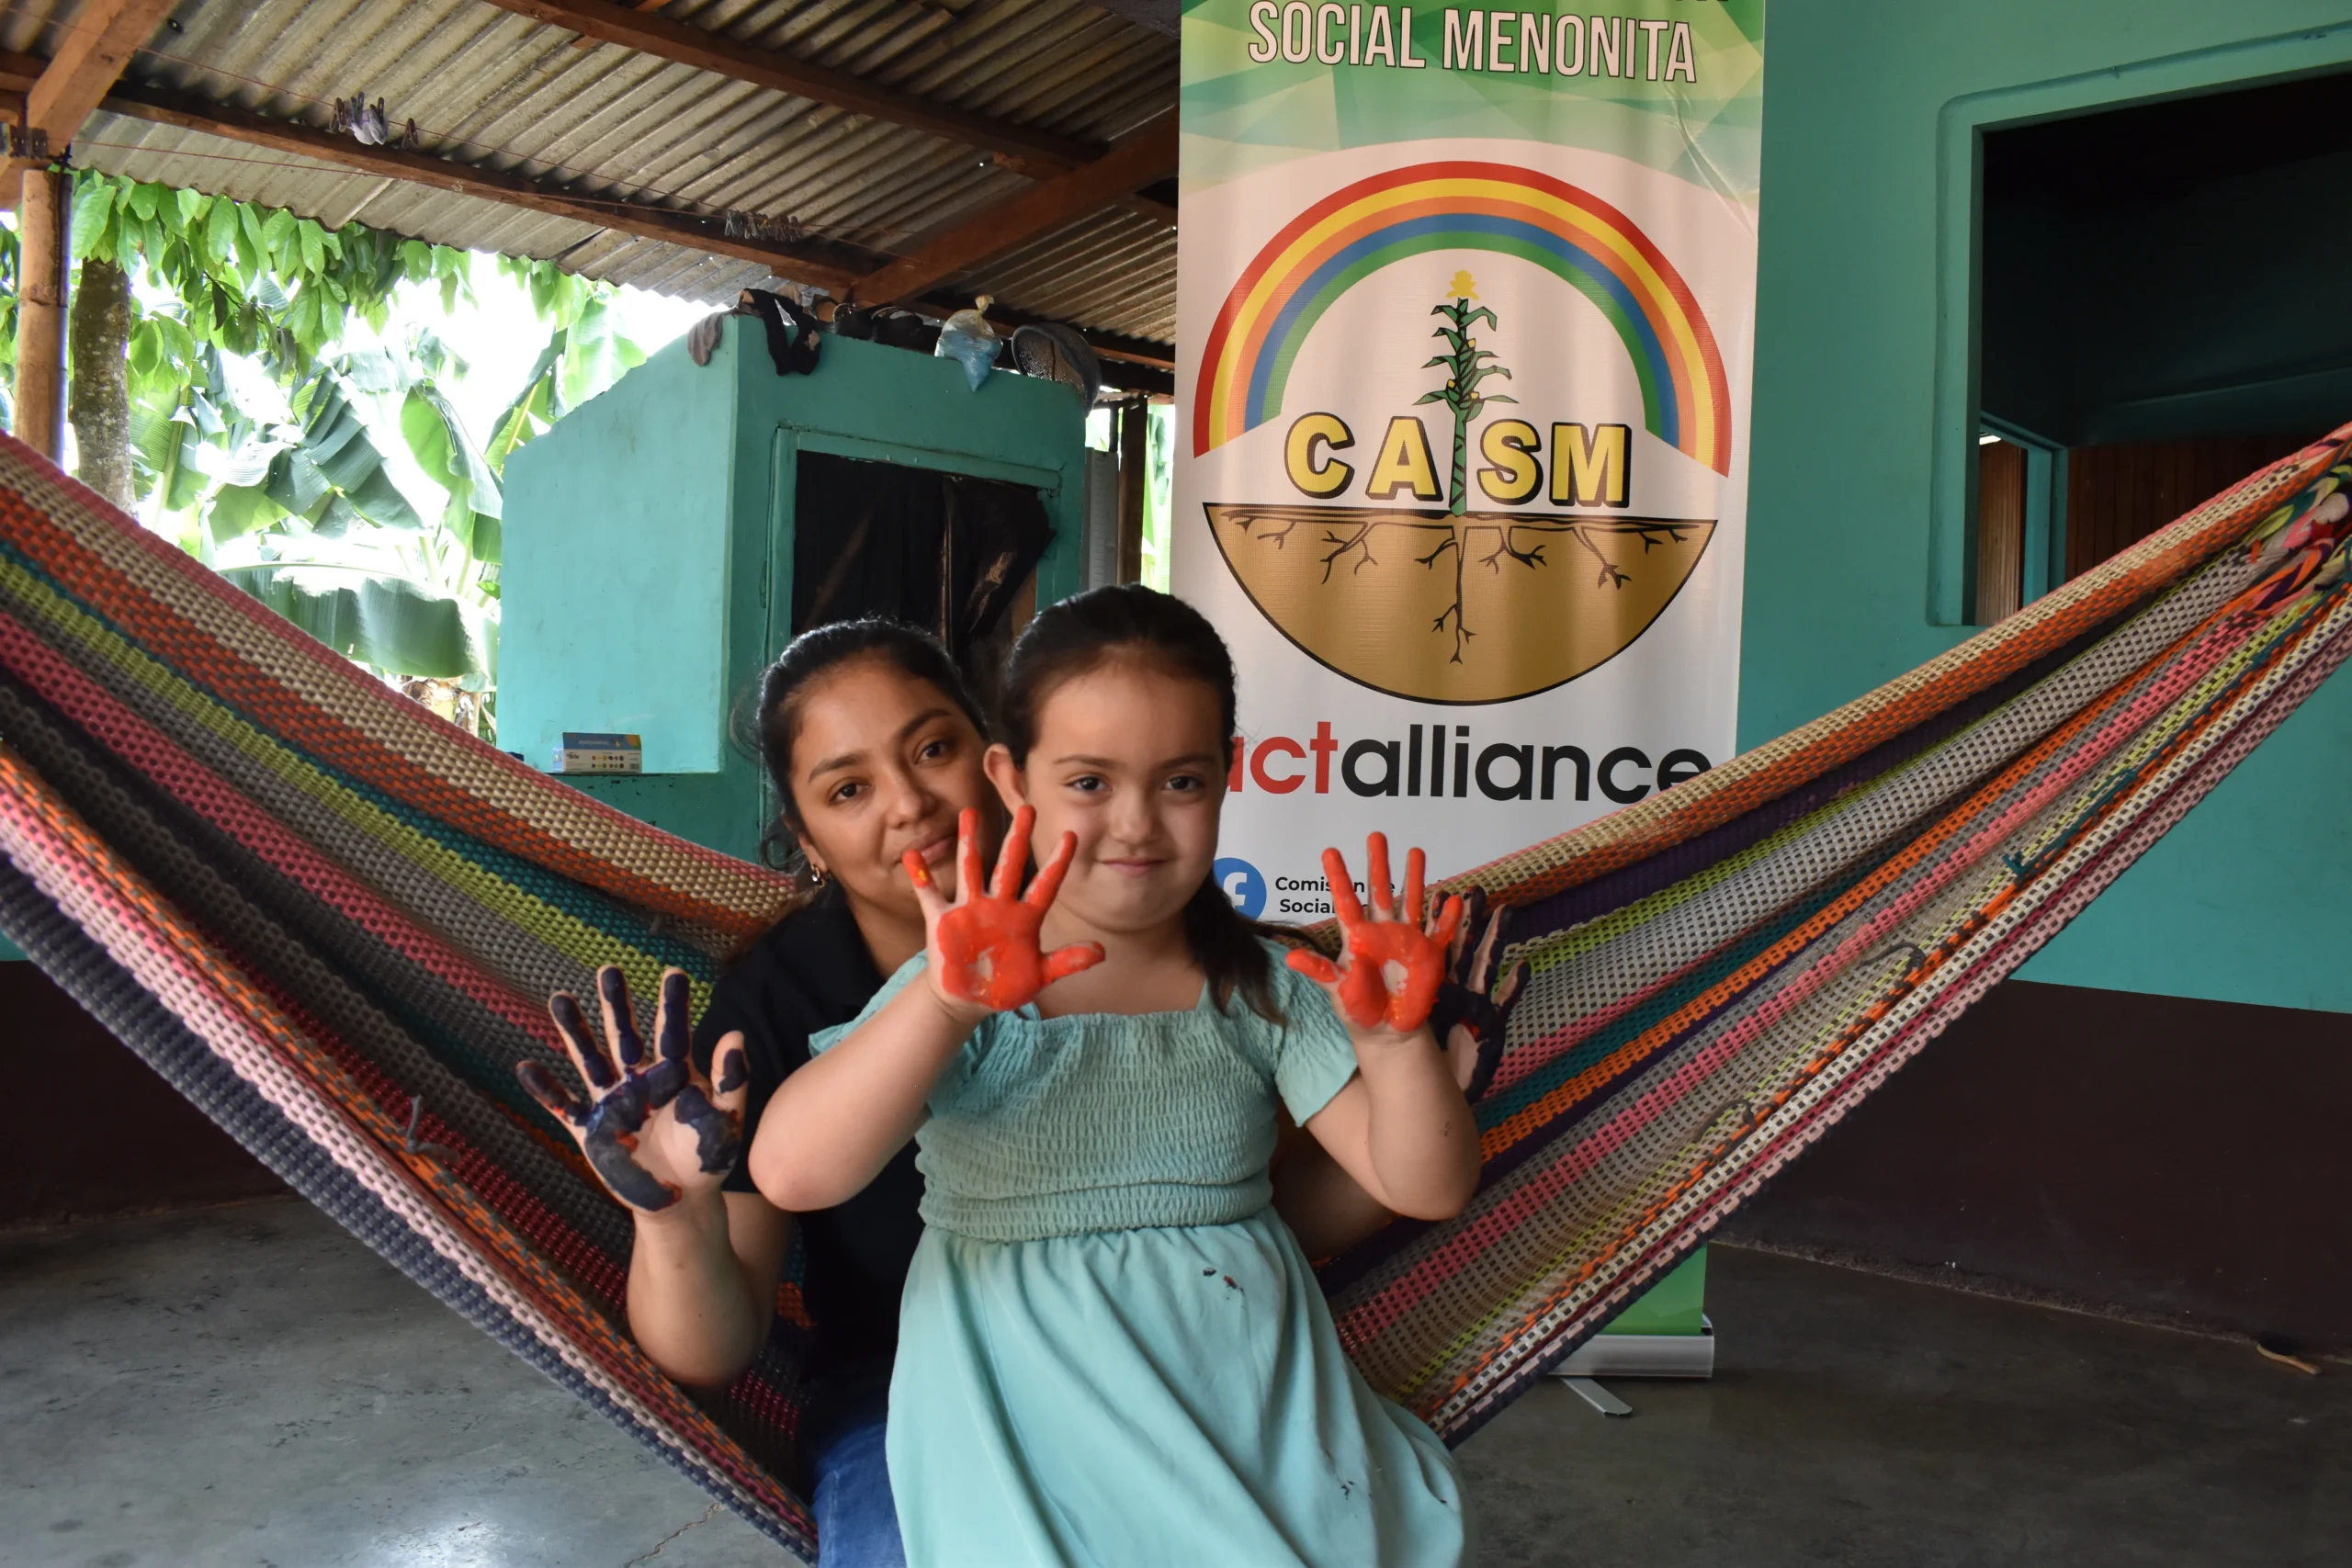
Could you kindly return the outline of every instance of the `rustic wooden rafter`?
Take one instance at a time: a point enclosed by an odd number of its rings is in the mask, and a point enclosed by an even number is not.
[[[951,107],[803,61],[787,53],[735,41],[706,29],[605,0],[488,0],[502,9],[635,51],[910,128],[990,152],[1017,172],[1045,175],[1091,161],[1104,151],[1101,145]]]
[[[45,136],[51,147],[62,150],[117,81],[129,62],[170,11],[174,0],[87,0],[62,27],[58,49],[24,86],[25,100],[19,121],[24,130]],[[36,159],[10,159],[0,177],[1,207],[14,206],[21,172],[43,165]]]
[[[850,287],[854,299],[876,306],[918,296],[956,274],[1008,251],[1176,171],[1178,141],[1176,118],[1172,112],[1160,118],[1092,163],[1064,173],[955,227]]]
[[[719,219],[645,203],[589,197],[516,174],[475,166],[424,152],[371,146],[299,121],[286,120],[169,89],[118,81],[96,107],[105,112],[299,156],[377,177],[393,179],[767,266],[781,276],[839,294],[888,270],[891,258],[841,242],[781,243],[728,237]],[[1173,361],[1166,344],[1091,330],[1084,334],[1108,362],[1135,367],[1112,373],[1114,384],[1162,391]],[[50,63],[39,57],[0,50],[0,112],[21,118],[25,98]],[[931,288],[937,277],[898,293],[900,302],[927,315],[943,315],[967,301]],[[991,314],[1009,327],[1032,318],[1001,308]],[[1125,153],[1133,139],[1102,160]]]

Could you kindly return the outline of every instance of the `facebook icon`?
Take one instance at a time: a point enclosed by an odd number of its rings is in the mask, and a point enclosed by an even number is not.
[[[1254,865],[1240,858],[1227,857],[1214,862],[1213,875],[1217,886],[1225,893],[1240,914],[1249,919],[1257,919],[1266,906],[1267,886],[1262,875]]]

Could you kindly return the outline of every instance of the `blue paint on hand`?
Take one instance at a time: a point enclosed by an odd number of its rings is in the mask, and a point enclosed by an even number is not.
[[[723,1174],[732,1170],[741,1155],[742,1144],[741,1116],[725,1112],[714,1105],[699,1085],[690,1084],[678,1093],[674,1105],[676,1118],[697,1134],[696,1153],[700,1169],[707,1174]]]
[[[745,1052],[739,1046],[728,1052],[717,1066],[718,1074],[717,1088],[721,1093],[730,1093],[743,1086],[748,1077],[748,1066]]]
[[[665,972],[662,978],[661,1004],[657,1025],[658,1033],[657,1047],[662,1060],[683,1063],[690,1059],[691,1026],[691,996],[688,979],[683,971],[673,969]]]
[[[661,1211],[678,1200],[678,1189],[657,1179],[636,1160],[639,1138],[653,1108],[644,1077],[632,1077],[595,1103],[578,1139],[589,1163],[616,1196],[634,1207],[648,1211]]]
[[[663,1175],[681,1156],[673,1137],[649,1147],[665,1113],[693,1134],[698,1174],[716,1177],[732,1169],[743,1151],[742,1114],[718,1104],[709,1085],[695,1073],[691,1057],[691,990],[687,976],[676,969],[664,972],[656,1030],[656,1055],[648,1061],[625,977],[616,966],[601,967],[595,981],[605,1012],[605,1039],[599,1040],[578,999],[564,992],[550,997],[549,1014],[591,1096],[582,1102],[542,1063],[519,1063],[517,1077],[538,1102],[566,1125],[596,1175],[616,1197],[640,1212],[658,1212],[679,1201],[683,1188]],[[718,1094],[729,1096],[743,1088],[749,1073],[740,1043],[714,1066],[721,1080]]]
[[[598,972],[599,992],[608,1010],[609,1027],[618,1064],[624,1071],[634,1068],[642,1062],[644,1055],[642,1041],[637,1029],[625,976],[616,966],[606,965]]]
[[[516,1075],[527,1091],[549,1111],[575,1129],[585,1125],[586,1109],[542,1064],[526,1061],[516,1066]]]
[[[594,1032],[578,1000],[570,994],[558,992],[549,1000],[550,1014],[588,1085],[599,1092],[613,1089],[619,1081],[601,1045],[595,1043]]]

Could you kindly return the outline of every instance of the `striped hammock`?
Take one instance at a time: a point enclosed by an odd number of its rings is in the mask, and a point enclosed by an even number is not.
[[[726,953],[788,906],[780,878],[648,828],[462,734],[320,646],[12,441],[0,440],[0,931],[260,1159],[397,1266],[805,1559],[814,1546],[794,1450],[807,1323],[790,1282],[760,1360],[723,1394],[695,1396],[663,1376],[629,1340],[622,1303],[631,1225],[513,1076],[517,1060],[563,1061],[542,1002],[616,962],[644,998],[667,964],[693,975],[699,1006]],[[2104,889],[2352,652],[2345,569],[2351,428],[2266,470],[1955,650],[1798,731],[1612,816],[1468,874],[1512,908],[1507,939],[1532,971],[1480,1115],[1487,1174],[1468,1213],[1442,1225],[1399,1222],[1323,1270],[1341,1337],[1369,1378],[1459,1441],[1670,1269],[1726,1213]]]

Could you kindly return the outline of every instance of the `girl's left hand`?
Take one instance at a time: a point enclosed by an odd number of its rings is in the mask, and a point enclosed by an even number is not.
[[[1419,847],[1408,851],[1402,909],[1392,897],[1387,840],[1377,831],[1368,838],[1368,886],[1373,904],[1370,917],[1356,896],[1342,854],[1328,847],[1322,857],[1333,907],[1344,932],[1345,945],[1340,964],[1312,952],[1292,952],[1287,964],[1327,988],[1342,1018],[1359,1029],[1411,1033],[1426,1024],[1446,973],[1448,952],[1462,915],[1461,899],[1449,896],[1432,919],[1424,924],[1425,855]]]
[[[983,886],[976,810],[966,808],[959,819],[957,897],[952,905],[941,896],[926,865],[913,850],[902,859],[924,913],[928,932],[928,976],[943,999],[1002,1012],[1023,1006],[1053,982],[1102,963],[1105,950],[1097,942],[1072,944],[1045,954],[1040,947],[1041,926],[1074,856],[1076,835],[1068,832],[1023,896],[1020,884],[1026,866],[1035,812],[1026,805],[1019,808],[1002,844],[993,888]]]

